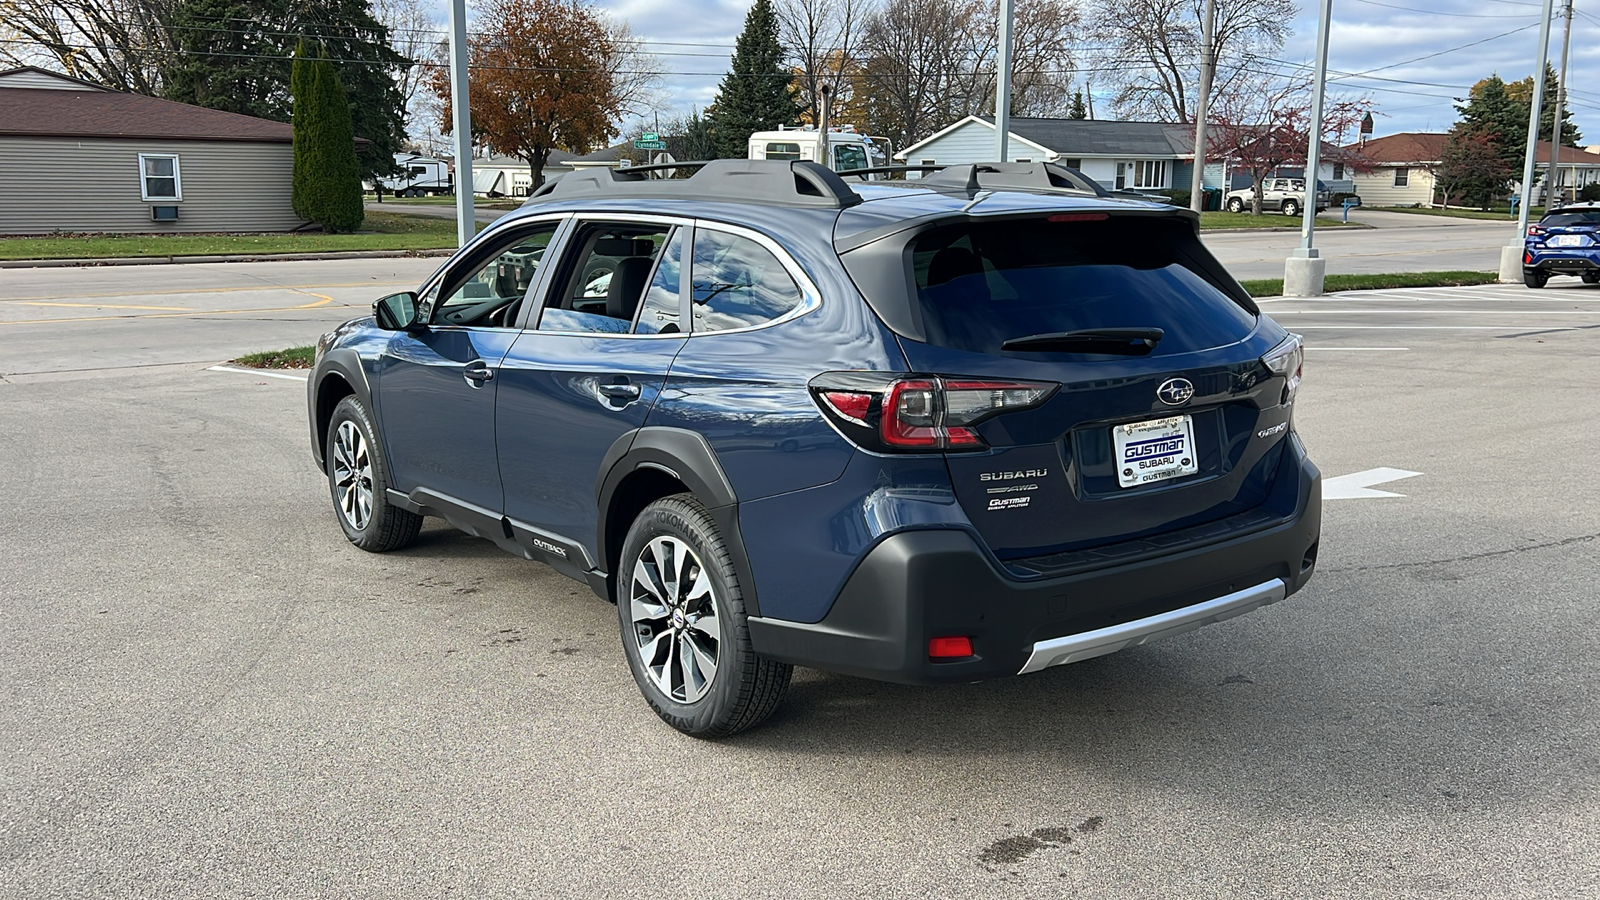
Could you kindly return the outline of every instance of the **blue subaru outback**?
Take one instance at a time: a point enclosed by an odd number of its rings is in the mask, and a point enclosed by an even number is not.
[[[1292,424],[1302,358],[1300,339],[1263,314],[1199,241],[1192,212],[1112,197],[1075,171],[1039,163],[947,167],[919,180],[850,182],[809,161],[717,161],[665,181],[631,170],[570,173],[483,232],[413,292],[393,295],[321,339],[308,393],[312,444],[348,540],[375,553],[405,547],[428,515],[582,581],[617,606],[623,650],[640,691],[663,720],[688,734],[724,736],[761,722],[782,702],[794,664],[907,683],[951,683],[1028,673],[1142,644],[1277,602],[1306,584],[1317,561],[1321,481]]]

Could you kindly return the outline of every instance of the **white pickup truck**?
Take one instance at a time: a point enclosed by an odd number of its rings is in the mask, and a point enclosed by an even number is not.
[[[1276,177],[1263,179],[1261,211],[1279,211],[1289,216],[1299,215],[1304,208],[1305,179]],[[1228,192],[1224,199],[1224,206],[1228,211],[1238,213],[1251,208],[1254,195],[1253,187]],[[1317,192],[1316,210],[1320,212],[1328,207],[1331,200],[1331,193],[1324,189]]]

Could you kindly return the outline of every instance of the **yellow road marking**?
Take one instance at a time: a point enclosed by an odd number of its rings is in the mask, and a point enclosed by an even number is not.
[[[262,285],[164,291],[127,291],[99,294],[70,294],[70,299],[88,299],[136,296],[169,296],[281,290],[303,293],[312,288],[324,289],[348,287],[404,285],[416,283],[408,279],[395,281],[369,281],[349,283],[327,283],[307,285]],[[30,303],[36,301],[57,300],[55,296],[0,299],[0,303]]]
[[[188,311],[192,308],[182,307],[148,306],[58,302],[36,301],[18,301],[18,305],[53,307],[69,307],[107,309],[124,309],[162,311]]]
[[[150,315],[125,315],[72,317],[49,319],[0,321],[0,326],[11,325],[46,324],[114,320],[186,317],[294,311],[313,309],[329,306],[334,303],[333,298],[308,292],[301,292],[321,299],[314,302],[291,307],[260,308],[233,310],[204,310],[158,313]],[[344,304],[350,308],[361,308],[365,304]]]

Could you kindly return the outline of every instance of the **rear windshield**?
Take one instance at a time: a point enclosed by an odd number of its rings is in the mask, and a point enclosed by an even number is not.
[[[918,236],[911,246],[925,339],[936,345],[983,353],[999,353],[1004,341],[1035,335],[1105,328],[1161,328],[1165,334],[1150,355],[1172,355],[1231,344],[1248,336],[1255,326],[1255,316],[1201,275],[1193,251],[1202,251],[1190,226],[1184,221],[1131,217],[1115,217],[1088,221],[1043,221],[971,222],[935,229]]]
[[[1540,224],[1550,227],[1564,227],[1576,225],[1589,225],[1600,224],[1600,210],[1591,212],[1571,213],[1562,213],[1549,215],[1543,218]]]

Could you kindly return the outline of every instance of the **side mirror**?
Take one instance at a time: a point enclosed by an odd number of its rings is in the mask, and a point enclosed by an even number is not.
[[[373,303],[373,314],[377,324],[381,328],[394,331],[409,330],[416,326],[417,308],[417,295],[412,292],[403,292],[384,296]]]

